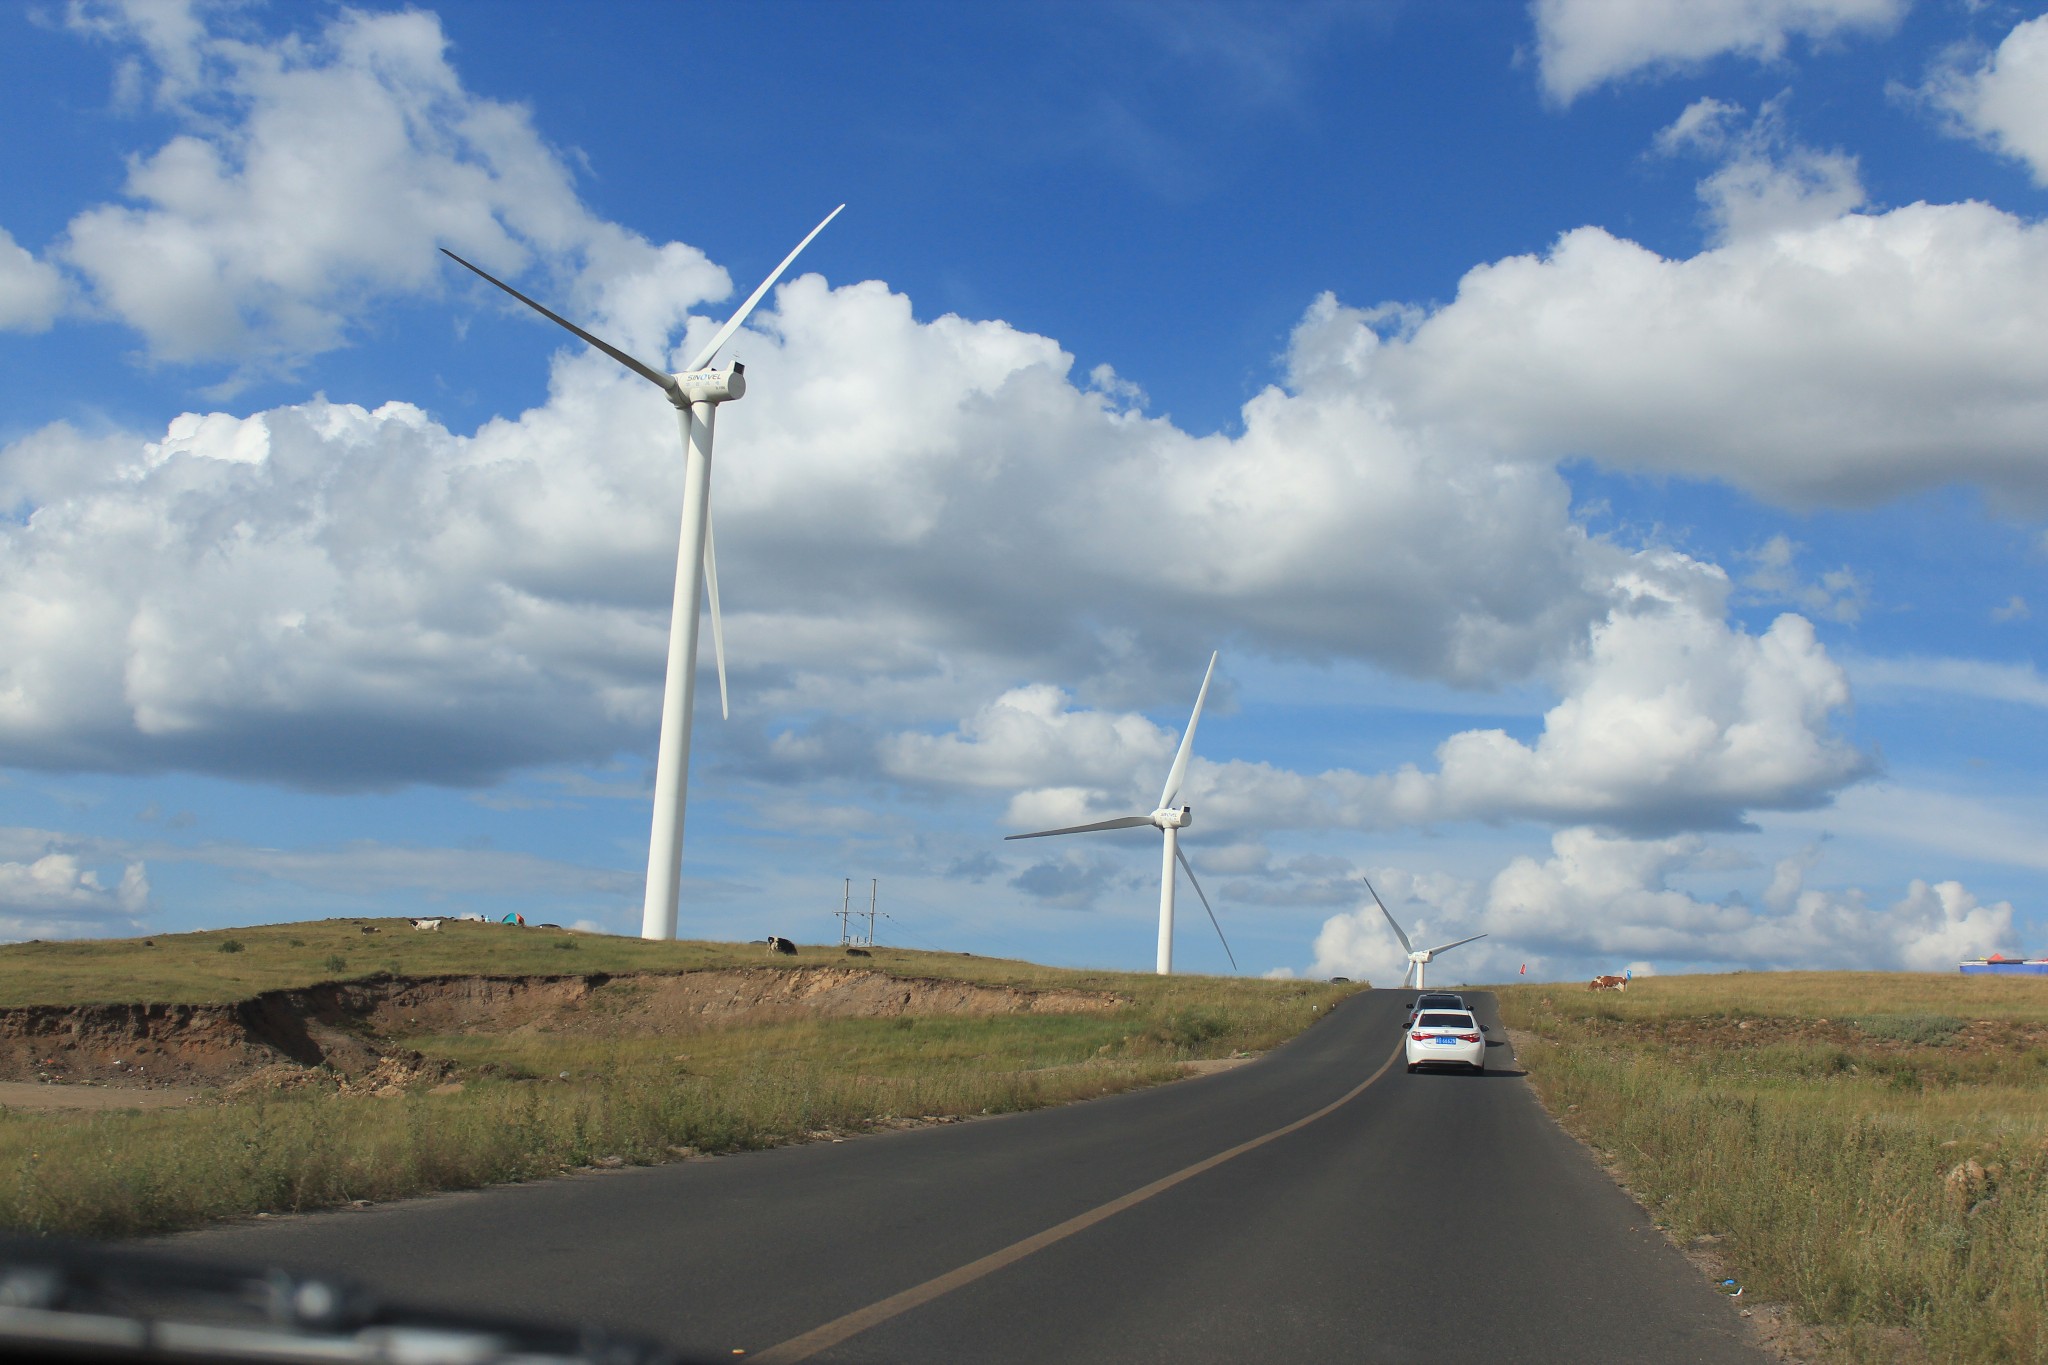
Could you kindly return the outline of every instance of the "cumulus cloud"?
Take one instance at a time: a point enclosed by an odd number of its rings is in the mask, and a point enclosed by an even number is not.
[[[92,865],[100,860],[87,856],[60,836],[32,830],[0,830],[0,939],[120,934],[138,929],[149,908],[150,890],[145,863],[127,861],[118,873]]]
[[[1704,5],[1687,0],[1533,0],[1540,77],[1546,93],[1563,104],[1596,87],[1641,72],[1667,71],[1731,53],[1766,62],[1779,61],[1794,36],[1818,42],[1852,34],[1883,34],[1897,25],[1911,0],[1730,0]]]
[[[1516,857],[1485,885],[1445,877],[1406,879],[1398,872],[1375,881],[1417,944],[1485,931],[1490,938],[1455,952],[1469,955],[1455,968],[1462,979],[1504,979],[1529,961],[1532,975],[1636,968],[1639,973],[1661,969],[1828,969],[1949,970],[1963,956],[2015,948],[2012,905],[1982,903],[1959,882],[1911,880],[1900,899],[1880,905],[1862,888],[1814,888],[1807,884],[1818,850],[1811,847],[1778,862],[1754,906],[1739,895],[1706,901],[1670,883],[1683,875],[1727,870],[1728,856],[1694,833],[1649,840],[1619,838],[1583,827],[1554,834],[1549,858]],[[1362,906],[1327,920],[1317,940],[1313,974],[1353,974],[1398,981],[1404,958],[1369,899]]]
[[[92,207],[74,218],[58,251],[84,277],[92,304],[138,330],[157,360],[283,364],[344,343],[354,314],[374,299],[437,288],[444,244],[497,270],[514,271],[538,257],[569,277],[592,271],[605,284],[583,282],[578,302],[616,325],[627,345],[660,336],[679,318],[678,305],[727,293],[730,281],[691,248],[654,246],[587,213],[563,162],[537,135],[525,109],[468,93],[446,58],[446,41],[433,14],[342,11],[314,36],[254,42],[213,32],[185,5],[81,5],[73,24],[134,54],[133,79],[182,129],[159,149],[130,159],[122,203]],[[7,297],[5,251],[0,251],[0,302]],[[636,298],[660,300],[651,314]]]
[[[1178,743],[1178,736],[1138,715],[1073,710],[1071,696],[1055,686],[1038,684],[1005,692],[949,734],[904,733],[887,738],[880,748],[884,770],[900,778],[1002,788],[1036,787],[1061,778],[1102,792],[1130,790],[1134,775],[1154,770],[1165,776]]]
[[[17,242],[4,228],[0,228],[0,330],[35,332],[47,329],[64,306],[67,291],[62,277],[54,267],[37,259]]]
[[[1689,565],[1693,580],[1642,576],[1589,634],[1585,653],[1564,669],[1561,700],[1544,717],[1542,732],[1527,744],[1499,729],[1460,731],[1438,746],[1434,773],[1412,767],[1373,776],[1336,772],[1307,777],[1240,762],[1197,774],[1196,792],[1213,791],[1216,816],[1274,826],[1288,823],[1374,827],[1471,819],[1526,818],[1643,831],[1740,825],[1744,812],[1817,806],[1866,770],[1868,760],[1832,731],[1833,715],[1849,701],[1846,680],[1801,616],[1783,615],[1760,637],[1730,625],[1719,611],[1726,581],[1705,566]],[[1668,555],[1661,568],[1684,562]]]
[[[1594,823],[1639,831],[1738,826],[1747,811],[1814,807],[1866,771],[1870,761],[1833,731],[1834,716],[1850,701],[1847,680],[1803,617],[1787,614],[1755,637],[1727,620],[1727,578],[1717,569],[1669,552],[1644,552],[1618,564],[1609,609],[1558,671],[1561,698],[1528,744],[1498,729],[1460,731],[1438,746],[1436,771],[1301,773],[1243,760],[1220,764],[1195,759],[1185,793],[1201,819],[1232,831],[1314,827],[1374,828],[1473,819],[1529,818],[1557,824]],[[1017,789],[1008,816],[1018,826],[1065,824],[1142,810],[1154,797],[1146,785],[1169,764],[1178,735],[1135,715],[1073,709],[1065,693],[1043,686],[1007,692],[947,735],[900,734],[882,745],[883,765],[899,779]]]
[[[551,497],[546,438],[458,440],[404,404],[370,411],[318,401],[248,417],[185,415],[156,442],[81,442],[54,428],[0,454],[0,482],[35,507],[24,522],[0,525],[0,621],[14,646],[0,662],[0,748],[12,764],[126,771],[178,767],[344,788],[415,780],[472,781],[514,765],[618,746],[652,716],[650,673],[659,668],[661,622],[644,608],[648,579],[606,570],[662,555],[671,519],[601,475],[555,487],[549,515],[611,545],[572,567],[554,561],[555,538],[523,534]],[[650,474],[649,464],[617,459],[627,485]]]
[[[1755,117],[1744,124],[1741,107],[1709,98],[1698,100],[1656,136],[1654,146],[1666,155],[1687,151],[1703,154],[1722,164],[1697,187],[1717,240],[1723,242],[1823,224],[1864,204],[1857,159],[1839,151],[1821,151],[1797,142],[1787,130],[1785,110],[1790,96],[1781,96],[1763,105]]]
[[[724,415],[717,497],[728,637],[746,706],[836,714],[931,715],[1003,673],[1090,679],[1096,688],[1156,696],[1196,675],[1202,645],[1234,637],[1279,656],[1365,658],[1401,673],[1474,684],[1516,677],[1571,650],[1604,602],[1601,576],[1616,555],[1577,526],[1556,471],[1435,446],[1393,427],[1315,356],[1324,310],[1305,321],[1291,391],[1273,387],[1247,405],[1242,436],[1197,438],[1076,384],[1057,345],[999,323],[914,319],[908,300],[874,282],[833,288],[811,275],[785,284],[747,351],[756,393]],[[52,425],[0,451],[0,489],[27,517],[0,525],[0,619],[26,647],[0,662],[0,745],[16,764],[117,769],[179,767],[341,786],[488,779],[522,763],[602,759],[652,730],[680,488],[671,415],[655,393],[603,357],[571,351],[558,358],[546,404],[460,436],[405,403],[370,409],[316,399],[249,415],[184,413],[153,438],[92,436]],[[945,747],[902,741],[889,759],[903,773],[945,759]]]
[[[1774,229],[1677,263],[1586,228],[1549,253],[1482,268],[1436,313],[1313,302],[1289,341],[1284,378],[1245,404],[1241,433],[1197,437],[1141,412],[1140,396],[1103,368],[1081,381],[1058,342],[993,321],[915,318],[910,300],[875,281],[835,287],[814,274],[784,284],[747,343],[753,395],[723,412],[717,502],[739,726],[734,759],[770,781],[827,771],[1011,792],[1018,823],[1153,799],[1179,730],[1130,711],[1181,699],[1210,646],[1293,660],[1357,660],[1403,675],[1473,687],[1545,678],[1561,698],[1533,738],[1474,729],[1444,742],[1434,771],[1300,774],[1257,764],[1197,765],[1190,797],[1225,830],[1525,818],[1658,832],[1819,803],[1863,768],[1830,728],[1847,695],[1839,672],[1797,616],[1754,636],[1727,620],[1727,579],[1715,566],[1589,536],[1551,459],[1573,452],[1652,462],[1771,406],[1757,397],[1758,336],[1812,322],[1811,291],[1865,289],[1858,261],[1816,240],[1886,216]],[[56,424],[1,449],[0,626],[20,648],[0,657],[0,757],[19,765],[128,771],[175,768],[336,788],[489,781],[524,764],[603,760],[652,739],[680,478],[671,414],[643,382],[581,349],[561,351],[539,406],[464,435],[401,403],[369,408],[314,399],[252,414],[186,412],[155,433],[89,435]],[[689,309],[727,280],[690,247],[647,244],[592,219],[522,111],[465,92],[430,16],[342,14],[313,36],[257,45],[215,37],[183,11],[86,9],[86,21],[148,54],[149,92],[187,131],[137,164],[130,204],[81,214],[67,248],[102,299],[167,355],[280,356],[335,343],[364,299],[425,286],[439,240],[507,269],[538,260],[625,343],[654,352],[712,325]],[[305,200],[292,168],[319,163],[331,127],[361,119],[363,143],[332,174],[405,201],[378,207]],[[1778,147],[1729,106],[1674,124],[1674,148]],[[124,236],[192,246],[137,283],[92,250]],[[1652,314],[1688,346],[1600,330]],[[190,314],[172,295],[216,289],[231,312]],[[278,231],[304,215],[322,220],[320,237],[279,244]],[[1799,462],[1744,445],[1750,465],[1779,476]],[[2030,244],[2029,232],[1994,214],[1971,222]],[[1862,393],[1853,360],[1823,377]],[[359,238],[349,216],[373,210],[387,219]]]
[[[1920,94],[1953,119],[1957,131],[2027,165],[2036,183],[2048,186],[2048,16],[2024,21],[2009,32],[1995,51],[1975,57],[1959,56],[1943,64],[1930,77]]]
[[[2035,359],[2048,344],[2048,228],[1978,202],[1913,205],[1740,235],[1689,258],[1670,259],[1593,226],[1566,232],[1546,253],[1504,259],[1469,271],[1452,302],[1374,342],[1356,336],[1348,345],[1358,377],[1407,423],[1432,423],[1482,447],[1540,461],[1589,458],[1616,469],[1719,480],[1789,506],[1866,505],[1949,482],[1974,481],[2026,507],[2048,506],[2048,463],[2037,435],[2048,418],[2048,389]],[[1373,331],[1375,313],[1339,310],[1357,332]]]

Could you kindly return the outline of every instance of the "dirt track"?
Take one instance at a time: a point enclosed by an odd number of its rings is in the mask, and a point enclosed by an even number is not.
[[[182,1107],[205,1093],[197,1087],[169,1087],[140,1089],[130,1086],[77,1085],[16,1082],[0,1082],[0,1109],[84,1109],[88,1110],[145,1109]]]

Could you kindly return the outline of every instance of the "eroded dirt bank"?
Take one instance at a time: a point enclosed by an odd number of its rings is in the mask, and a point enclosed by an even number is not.
[[[1023,989],[926,978],[905,978],[851,967],[727,969],[665,974],[398,978],[380,977],[263,994],[232,1004],[36,1006],[0,1010],[0,1081],[82,1082],[136,1088],[228,1084],[271,1066],[327,1067],[346,1076],[363,1076],[397,1058],[418,1058],[392,1040],[407,1036],[529,1030],[591,1036],[688,1031],[730,1023],[806,1017],[884,1017],[907,1015],[1111,1012],[1128,1002],[1112,994]]]

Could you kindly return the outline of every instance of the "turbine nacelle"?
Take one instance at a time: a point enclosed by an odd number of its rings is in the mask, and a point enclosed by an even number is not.
[[[716,404],[741,398],[746,391],[743,365],[737,361],[724,370],[704,369],[683,372],[673,376],[674,388],[668,390],[671,402],[681,408],[696,403]]]
[[[1185,806],[1178,808],[1163,807],[1154,811],[1149,818],[1151,824],[1163,830],[1187,828],[1192,822],[1192,806]]]

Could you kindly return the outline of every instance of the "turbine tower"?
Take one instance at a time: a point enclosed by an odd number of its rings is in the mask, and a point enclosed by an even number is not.
[[[648,365],[582,329],[443,247],[444,254],[662,389],[677,411],[686,458],[685,485],[656,769],[653,815],[641,937],[665,941],[675,938],[701,601],[708,587],[722,714],[729,714],[710,510],[710,470],[717,405],[742,398],[746,390],[742,365],[736,361],[721,371],[706,368],[797,256],[844,207],[843,203],[816,226],[755,290],[681,373],[670,374]]]
[[[1178,832],[1191,823],[1192,807],[1172,807],[1186,776],[1196,729],[1218,656],[1213,652],[1189,723],[1166,780],[1157,808],[1150,815],[1136,815],[1072,827],[1006,836],[1010,840],[1107,830],[1153,826],[1163,831],[1163,853],[1156,972],[1163,975],[1171,974],[1176,862],[1187,875],[1214,926],[1234,970],[1238,967],[1188,860],[1178,847]]]
[[[1412,974],[1416,990],[1425,989],[1424,977],[1426,966],[1436,955],[1486,936],[1484,933],[1427,949],[1415,950],[1402,929],[1387,910],[1368,879],[1364,879],[1368,888],[1407,955],[1409,964],[1402,977],[1402,986],[1407,987]]]

